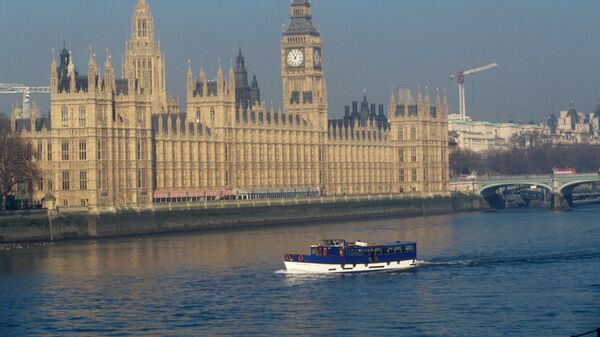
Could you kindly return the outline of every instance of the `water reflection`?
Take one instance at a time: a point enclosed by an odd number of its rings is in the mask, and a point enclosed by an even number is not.
[[[600,211],[556,213],[542,211],[479,213],[413,218],[395,218],[297,226],[290,226],[78,242],[67,242],[0,251],[0,336],[6,331],[13,335],[104,335],[114,333],[129,335],[235,335],[239,334],[276,335],[346,334],[357,335],[474,335],[499,336],[513,328],[513,335],[550,335],[527,329],[530,322],[541,322],[536,327],[548,332],[568,324],[576,330],[600,314],[597,264],[600,260],[600,226],[597,221]],[[289,252],[308,253],[309,246],[325,238],[385,242],[400,240],[417,241],[420,265],[413,270],[378,273],[322,275],[290,275],[282,271],[284,254]],[[483,327],[497,327],[493,333]]]

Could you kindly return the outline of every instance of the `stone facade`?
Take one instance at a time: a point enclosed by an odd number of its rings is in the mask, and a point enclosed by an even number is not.
[[[398,104],[392,94],[386,117],[381,106],[378,115],[363,119],[329,120],[324,66],[325,62],[320,33],[312,22],[311,5],[308,0],[292,0],[290,20],[281,39],[281,65],[284,107],[278,109],[268,108],[260,99],[260,90],[255,76],[249,85],[244,58],[240,49],[235,68],[231,67],[226,75],[219,64],[215,80],[208,80],[203,70],[195,77],[190,66],[187,75],[187,104],[185,113],[176,111],[178,103],[167,98],[165,87],[164,62],[159,43],[154,40],[154,27],[149,5],[143,0],[139,0],[135,10],[131,42],[127,43],[123,66],[123,79],[116,79],[110,54],[106,55],[103,75],[96,65],[96,56],[90,51],[87,75],[80,75],[74,65],[73,56],[64,48],[58,65],[54,59],[51,66],[50,117],[41,117],[34,113],[30,119],[13,119],[13,126],[37,149],[35,158],[43,174],[33,186],[33,203],[50,194],[59,206],[83,205],[93,208],[147,208],[154,203],[192,201],[231,198],[278,198],[299,196],[416,193],[425,195],[446,194],[448,190],[448,135],[446,99],[436,96],[434,104],[419,94],[416,102]]]

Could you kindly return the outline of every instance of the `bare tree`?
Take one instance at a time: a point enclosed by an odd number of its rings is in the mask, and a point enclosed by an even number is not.
[[[505,175],[536,174],[550,174],[553,167],[570,168],[576,168],[578,172],[597,172],[600,167],[600,146],[587,144],[557,145],[544,143],[525,147],[513,147],[509,149],[493,150],[480,153],[476,153],[466,150],[459,150],[450,155],[450,167],[453,177],[467,174],[473,171]]]
[[[32,150],[30,145],[17,134],[11,131],[10,120],[0,114],[0,197],[1,201],[0,206],[0,210],[5,210],[7,197],[12,192],[14,187],[20,183],[32,183],[38,175],[36,167],[32,160]]]

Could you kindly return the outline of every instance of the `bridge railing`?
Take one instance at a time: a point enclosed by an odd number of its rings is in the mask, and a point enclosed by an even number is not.
[[[574,175],[560,175],[556,176],[552,174],[544,175],[479,175],[473,178],[460,177],[452,179],[451,182],[462,183],[470,182],[495,181],[505,181],[526,180],[533,181],[537,179],[551,180],[554,178],[560,179],[561,178],[569,178],[573,179],[597,176],[600,174],[596,172],[585,172],[583,173],[578,173]]]

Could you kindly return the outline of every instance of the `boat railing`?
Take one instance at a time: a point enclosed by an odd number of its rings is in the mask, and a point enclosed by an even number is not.
[[[571,335],[571,337],[580,337],[590,335],[596,333],[596,337],[600,337],[600,328],[597,328],[597,329],[580,334],[576,335]]]

